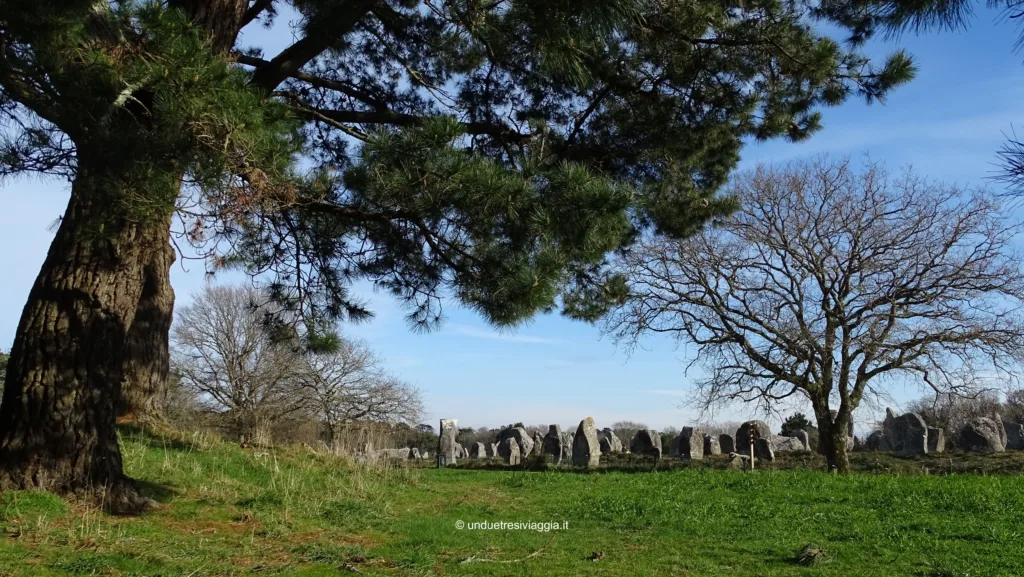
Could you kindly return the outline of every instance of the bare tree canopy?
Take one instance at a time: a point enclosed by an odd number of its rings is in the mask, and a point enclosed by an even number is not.
[[[274,421],[304,408],[307,400],[299,393],[298,374],[302,366],[296,343],[281,340],[270,330],[261,304],[268,299],[253,287],[206,286],[190,305],[180,311],[173,328],[172,365],[186,387],[194,391],[205,405],[212,410],[229,413],[236,426],[236,432],[248,441],[262,433]]]
[[[416,423],[423,411],[419,390],[384,372],[382,360],[364,343],[354,340],[341,338],[335,351],[306,355],[304,369],[298,376],[303,391],[326,429],[328,443],[333,443],[341,426],[356,421],[371,421],[393,423]]]
[[[696,384],[707,405],[738,400],[770,406],[783,399],[802,395],[812,404],[830,464],[847,471],[846,438],[851,414],[866,394],[882,394],[895,378],[916,379],[939,392],[975,391],[984,387],[983,377],[1004,374],[1020,360],[1024,336],[1024,275],[1011,243],[1021,225],[1006,218],[998,201],[986,193],[928,182],[908,170],[896,178],[874,163],[857,172],[848,161],[825,158],[774,168],[764,166],[734,178],[729,191],[742,205],[735,215],[686,240],[650,240],[622,258],[621,269],[631,283],[631,296],[607,318],[606,330],[622,342],[633,344],[646,333],[665,333],[697,347],[696,361],[706,367],[708,376]]]

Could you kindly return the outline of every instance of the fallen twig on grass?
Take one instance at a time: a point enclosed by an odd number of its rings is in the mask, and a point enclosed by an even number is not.
[[[495,563],[508,564],[522,562],[539,555],[541,553],[552,543],[557,533],[552,533],[551,538],[538,550],[522,558],[510,560],[497,560],[479,557],[472,555],[459,563],[484,562],[491,562]]]

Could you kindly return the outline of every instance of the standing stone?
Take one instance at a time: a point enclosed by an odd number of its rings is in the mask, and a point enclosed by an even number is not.
[[[499,457],[498,443],[491,443],[488,448],[489,452],[488,453],[488,457],[494,458]]]
[[[961,448],[969,451],[984,452],[1001,452],[1005,450],[1000,433],[1002,424],[986,417],[977,417],[967,421],[960,430]]]
[[[882,432],[876,430],[869,435],[865,442],[866,449],[871,451],[886,450],[890,450],[887,446],[887,442]]]
[[[457,432],[457,419],[440,419],[440,431],[438,441],[438,448],[437,452],[439,456],[444,456],[448,465],[452,465],[456,464],[457,460],[456,450],[457,444],[455,440]]]
[[[887,408],[883,428],[884,445],[888,445],[896,456],[904,456],[922,454],[928,454],[928,442],[927,438],[928,428],[922,417],[915,413],[906,413],[897,417]]]
[[[599,464],[601,453],[595,425],[594,421],[592,417],[588,417],[582,421],[578,427],[573,440],[572,449],[572,461],[574,466],[590,468],[596,468]]]
[[[743,454],[749,454],[750,450],[750,436],[752,430],[756,438],[770,439],[772,436],[771,430],[768,424],[759,420],[752,420],[743,423],[737,430],[735,438],[736,448],[736,452]]]
[[[1004,427],[1003,422],[999,413],[995,413],[994,418],[994,422],[1000,435],[1001,444],[1005,449],[1007,442],[1007,434]]]
[[[428,451],[425,451],[421,453],[421,458],[424,459],[429,459],[431,455]]]
[[[519,445],[514,437],[506,437],[499,445],[499,452],[504,459],[505,464],[510,465],[521,465],[521,454]]]
[[[544,438],[539,431],[535,431],[533,435],[533,440],[534,444],[533,455],[543,455]]]
[[[610,440],[604,437],[599,437],[599,441],[601,452],[604,455],[610,454],[612,451],[612,446]]]
[[[641,429],[635,435],[630,444],[630,451],[635,454],[639,454],[651,456],[657,461],[662,457],[662,449],[660,435],[654,430]]]
[[[462,458],[468,458],[468,451],[459,443],[455,444],[456,448],[455,451],[457,459]]]
[[[701,430],[691,427],[683,427],[680,433],[674,442],[677,447],[678,454],[681,458],[693,460],[698,460],[703,459],[704,453],[704,435]]]
[[[756,459],[771,462],[775,460],[775,452],[773,443],[770,438],[757,438],[754,446]]]
[[[475,442],[470,446],[470,450],[469,457],[476,459],[482,459],[486,458],[486,449],[485,445],[481,442]]]
[[[570,431],[562,432],[562,450],[561,461],[566,461],[571,460],[573,453],[573,446],[575,434]]]
[[[774,436],[770,439],[773,445],[774,452],[796,452],[806,450],[806,446],[802,440],[796,437],[780,436]]]
[[[611,428],[603,428],[598,434],[599,439],[607,439],[610,450],[607,452],[622,452],[623,448],[623,444]],[[606,452],[602,450],[603,453]]]
[[[703,451],[704,455],[720,455],[722,452],[718,438],[712,435],[705,435]]]
[[[736,452],[736,447],[735,442],[732,436],[727,434],[719,434],[719,442],[722,453],[727,454]]]
[[[563,456],[563,435],[559,425],[549,425],[548,432],[542,439],[541,450],[542,454],[552,456],[552,460],[554,464],[559,464]]]
[[[931,454],[940,453],[944,452],[945,442],[945,437],[943,429],[934,427],[928,427],[927,439],[928,443],[928,453]]]
[[[1024,450],[1024,425],[1013,422],[1002,421],[1006,435],[1006,449],[1011,450]]]
[[[799,439],[803,446],[802,450],[809,451],[810,449],[809,440],[809,436],[806,431],[801,429],[795,432],[794,435],[795,438]]]
[[[410,458],[412,459],[416,459],[418,460],[422,458],[418,448],[412,448]]]
[[[524,459],[533,453],[534,445],[534,441],[523,427],[515,427],[501,431],[498,436],[499,443],[505,439],[510,437],[515,439],[520,448],[520,457]]]

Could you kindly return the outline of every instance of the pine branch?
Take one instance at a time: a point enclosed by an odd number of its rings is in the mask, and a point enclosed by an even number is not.
[[[306,36],[286,48],[270,61],[271,67],[259,69],[253,77],[253,83],[269,92],[275,89],[282,81],[296,73],[306,64],[321,54],[332,44],[336,42],[355,27],[358,22],[368,13],[379,0],[350,0],[346,6],[346,10],[335,19],[326,18],[311,27]]]

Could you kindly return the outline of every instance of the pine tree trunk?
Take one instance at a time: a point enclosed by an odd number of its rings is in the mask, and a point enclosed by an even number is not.
[[[152,247],[148,252],[149,260],[144,264],[142,292],[133,321],[127,336],[123,382],[118,412],[119,422],[134,422],[147,427],[166,428],[167,424],[164,409],[169,371],[169,333],[173,315],[174,292],[170,282],[170,268],[175,260],[175,252],[170,243],[169,222],[163,226],[150,228],[146,244]]]
[[[118,191],[107,189],[117,180],[87,166],[82,157],[67,210],[25,306],[12,349],[0,413],[0,487],[45,489],[50,491],[99,493],[107,509],[116,512],[135,512],[147,504],[123,472],[115,424],[124,367],[125,342],[145,286],[144,271],[153,226],[164,226],[163,219],[148,225],[118,217],[109,200],[118,198]]]

